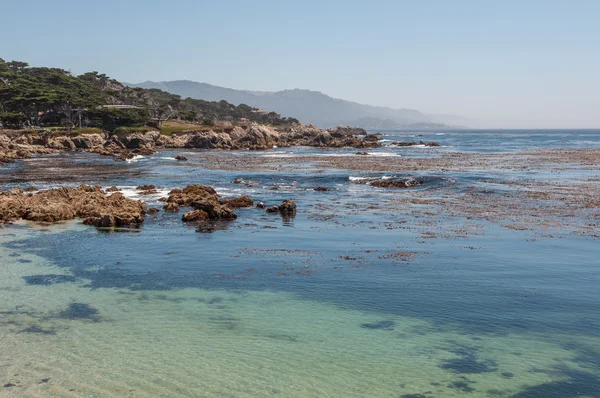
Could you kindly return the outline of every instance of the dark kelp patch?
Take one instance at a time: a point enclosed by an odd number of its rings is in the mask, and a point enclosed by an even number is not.
[[[576,398],[584,396],[589,397],[596,397],[600,396],[600,378],[596,375],[591,373],[575,370],[562,368],[561,374],[568,377],[570,379],[545,383],[529,387],[518,393],[509,397],[511,398]]]
[[[36,325],[33,325],[29,327],[20,331],[19,333],[30,333],[35,334],[52,335],[56,335],[56,331],[51,329],[44,329]]]
[[[94,322],[99,322],[99,311],[87,304],[83,303],[71,303],[67,309],[59,313],[59,317],[63,319],[76,320],[88,320]]]
[[[39,275],[23,276],[23,278],[28,285],[41,285],[46,286],[55,284],[59,283],[63,283],[76,282],[78,279],[73,276],[68,275],[50,274],[45,275]]]
[[[425,395],[421,394],[403,394],[405,395],[401,395],[400,398],[429,398]]]
[[[448,388],[456,389],[463,392],[473,392],[476,390],[470,386],[469,381],[459,380],[461,381],[454,381],[447,385]]]
[[[361,324],[361,327],[366,329],[383,330],[394,330],[395,326],[396,325],[394,321],[378,321],[380,322],[369,323],[365,323]]]
[[[445,362],[438,366],[443,369],[448,369],[460,374],[473,374],[493,372],[497,370],[497,362],[490,360],[479,360],[477,356],[477,350],[463,347],[450,351],[458,357],[444,361]]]

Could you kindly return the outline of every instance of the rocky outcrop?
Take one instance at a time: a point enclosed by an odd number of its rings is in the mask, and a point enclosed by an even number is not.
[[[413,178],[410,178],[406,180],[382,180],[374,181],[370,183],[371,186],[381,188],[410,188],[415,187],[421,185],[419,181]]]
[[[100,148],[104,146],[105,140],[101,135],[97,134],[84,134],[78,136],[71,139],[77,149],[87,149]]]
[[[252,199],[248,196],[242,196],[240,197],[235,199],[227,200],[222,200],[219,202],[223,205],[224,205],[228,206],[232,208],[237,208],[252,207],[254,203]]]
[[[439,143],[432,141],[428,143],[427,143],[423,141],[416,142],[406,141],[395,141],[389,144],[393,146],[403,147],[416,146],[439,147],[441,145]]]
[[[182,221],[187,222],[204,221],[209,220],[209,216],[208,215],[205,211],[201,210],[194,210],[184,214],[182,217]]]
[[[292,200],[286,199],[278,206],[271,206],[266,209],[266,212],[271,213],[279,213],[283,216],[290,217],[294,217],[296,214],[296,203]]]
[[[227,126],[209,130],[187,131],[166,136],[157,131],[113,134],[107,139],[98,134],[70,134],[60,135],[44,130],[36,132],[0,132],[0,164],[20,159],[28,158],[34,155],[72,151],[84,151],[112,157],[116,160],[124,161],[132,158],[136,155],[149,155],[161,148],[185,148],[239,150],[243,149],[264,150],[276,147],[302,146],[372,148],[378,146],[379,136],[366,133],[363,129],[341,126],[326,131],[311,125],[294,125],[275,128],[254,123],[248,126]],[[180,155],[177,160],[185,160],[185,157]],[[429,143],[429,147],[436,143]]]
[[[355,135],[359,136],[363,136],[367,135],[367,131],[362,128],[346,126],[341,125],[327,130],[333,137],[350,136]]]
[[[292,216],[296,214],[296,204],[293,200],[287,199],[280,204],[279,208],[279,212],[283,215],[287,215]]]
[[[167,199],[165,211],[170,204],[175,204],[178,206],[185,206],[194,208],[196,210],[200,210],[205,213],[208,220],[229,220],[237,218],[237,215],[227,206],[220,203],[216,191],[211,187],[200,185],[191,185],[181,190],[177,189],[172,191]]]
[[[98,185],[94,187],[82,185],[77,188],[70,188],[64,187],[55,189],[39,191],[33,194],[13,190],[0,193],[0,220],[4,223],[20,219],[42,222],[54,222],[81,218],[85,224],[101,227],[115,227],[138,226],[143,223],[147,208],[143,202],[128,199],[118,192],[107,196]]]

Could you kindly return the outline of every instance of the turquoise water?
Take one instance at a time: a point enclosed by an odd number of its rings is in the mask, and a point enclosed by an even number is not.
[[[73,222],[52,226],[20,224],[0,229],[0,379],[2,396],[113,397],[179,396],[184,397],[491,397],[535,398],[600,397],[600,307],[597,239],[558,230],[554,231],[511,230],[490,222],[439,213],[426,217],[394,200],[416,192],[422,197],[458,194],[474,184],[492,195],[501,194],[494,182],[523,178],[515,173],[422,173],[423,185],[411,191],[381,190],[359,183],[361,178],[381,178],[385,173],[320,170],[305,165],[292,172],[252,172],[199,169],[201,152],[189,152],[190,163],[177,163],[165,152],[125,165],[121,176],[80,180],[120,186],[128,196],[135,197],[135,185],[152,182],[164,191],[193,183],[212,184],[223,197],[245,194],[269,204],[293,197],[298,204],[298,215],[290,221],[255,209],[241,209],[236,221],[211,234],[199,234],[173,214],[148,215],[143,228],[125,233],[107,233]],[[481,134],[477,139],[449,132],[435,139],[444,145],[439,151],[487,151],[496,144],[499,151],[512,151],[513,139]],[[577,148],[580,131],[561,138],[537,132],[524,135],[527,149],[551,147],[557,139]],[[223,154],[230,157],[312,154],[348,154],[348,150],[324,151],[302,148],[285,149],[269,152]],[[383,156],[419,156],[419,148],[382,148]],[[527,173],[527,179],[573,179],[573,174],[549,176],[545,173]],[[5,186],[22,184],[16,178],[27,162],[2,171],[16,177]],[[81,155],[66,157],[73,162],[105,162],[98,158]],[[36,186],[53,186],[55,182],[39,179]],[[332,191],[314,192],[315,186],[326,186]],[[159,195],[144,198],[156,206]],[[600,145],[595,135],[585,145]],[[249,186],[231,183],[241,177]]]

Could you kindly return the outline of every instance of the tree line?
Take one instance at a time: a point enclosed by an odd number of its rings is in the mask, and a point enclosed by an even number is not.
[[[14,129],[56,126],[70,129],[77,127],[96,127],[111,131],[119,127],[159,126],[164,121],[173,119],[209,125],[213,124],[218,120],[227,120],[234,123],[244,120],[274,125],[295,124],[299,120],[292,118],[282,118],[275,112],[257,112],[257,109],[244,104],[234,105],[223,100],[216,102],[181,97],[158,89],[129,88],[118,81],[98,72],[89,72],[76,76],[64,69],[44,67],[33,67],[24,62],[16,61],[6,62],[0,58],[0,127]]]

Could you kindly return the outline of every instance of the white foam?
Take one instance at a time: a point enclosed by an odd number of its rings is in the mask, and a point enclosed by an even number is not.
[[[136,200],[140,200],[146,202],[157,201],[159,198],[167,196],[172,189],[166,188],[156,188],[157,193],[154,194],[144,195],[139,194],[144,191],[137,190],[135,186],[117,186],[120,190],[119,192],[123,194],[126,198]]]
[[[129,163],[133,162],[136,162],[140,160],[141,159],[145,158],[145,157],[141,155],[137,155],[130,159],[128,159],[125,161]]]
[[[369,156],[382,157],[400,157],[401,155],[396,153],[390,152],[369,152],[368,154]]]

